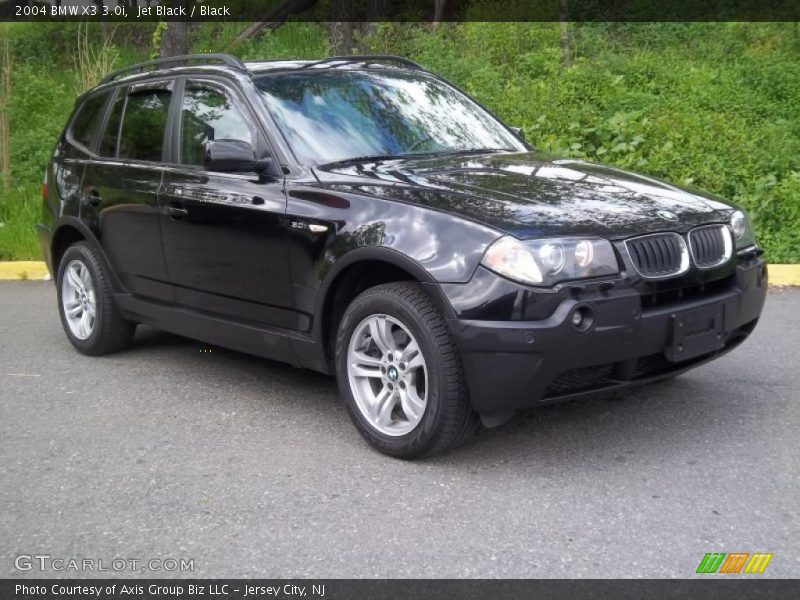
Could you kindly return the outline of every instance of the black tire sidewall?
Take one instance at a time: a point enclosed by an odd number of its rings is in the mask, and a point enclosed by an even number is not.
[[[359,296],[346,310],[338,329],[336,341],[336,373],[341,396],[344,400],[351,419],[360,432],[374,447],[387,454],[402,458],[414,458],[425,454],[436,444],[436,436],[441,427],[443,416],[441,399],[448,393],[433,337],[413,310],[401,297],[389,294],[379,289],[372,289]],[[400,321],[416,338],[426,362],[428,395],[424,414],[418,426],[410,432],[401,436],[390,436],[374,429],[359,409],[350,386],[347,368],[347,352],[351,338],[357,326],[367,317],[382,314],[388,315]]]

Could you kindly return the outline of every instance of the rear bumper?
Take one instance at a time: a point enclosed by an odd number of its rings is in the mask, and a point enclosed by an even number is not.
[[[753,329],[762,311],[767,289],[766,267],[762,259],[754,259],[738,267],[725,288],[689,301],[677,301],[642,309],[642,296],[634,289],[615,290],[564,299],[549,318],[536,321],[490,321],[450,319],[448,323],[462,356],[473,406],[481,413],[497,413],[653,381],[673,375],[719,356],[741,343]],[[592,318],[592,324],[583,331],[577,330],[572,321],[573,313],[582,307]]]
[[[42,223],[38,223],[36,226],[42,256],[51,275],[54,276],[52,265],[52,260],[50,250],[51,247],[52,233],[51,229]]]

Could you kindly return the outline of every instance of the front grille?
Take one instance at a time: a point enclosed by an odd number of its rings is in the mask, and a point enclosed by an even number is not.
[[[569,394],[601,387],[610,381],[613,369],[613,364],[607,364],[598,366],[579,368],[570,370],[563,373],[557,377],[547,386],[544,396],[547,397]]]
[[[638,273],[646,278],[659,278],[677,275],[687,271],[689,264],[688,252],[683,238],[678,233],[659,233],[630,239],[625,242],[630,257]]]
[[[543,399],[548,400],[579,393],[596,391],[653,377],[666,376],[672,372],[687,368],[697,363],[704,361],[722,350],[716,350],[683,362],[674,363],[667,359],[664,353],[657,353],[619,362],[571,369],[563,372],[550,382],[543,393]],[[728,350],[742,343],[753,330],[759,320],[757,318],[732,331],[728,336],[723,349]]]
[[[675,369],[675,363],[670,362],[663,353],[659,353],[641,357],[637,361],[633,377],[634,379],[644,377],[652,376]]]
[[[724,225],[713,225],[696,228],[689,233],[690,248],[694,262],[700,269],[716,267],[728,261],[732,252],[732,244],[729,229]]]
[[[735,287],[735,274],[725,278],[711,281],[687,285],[676,285],[665,286],[670,282],[662,282],[665,287],[657,286],[653,291],[641,294],[642,309],[646,310],[695,300],[725,292]]]

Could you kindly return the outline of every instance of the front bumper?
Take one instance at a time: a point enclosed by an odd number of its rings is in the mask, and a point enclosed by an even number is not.
[[[729,277],[687,298],[669,298],[656,305],[643,304],[643,296],[634,288],[599,290],[571,295],[562,300],[549,317],[541,320],[514,320],[492,321],[457,318],[447,320],[453,336],[461,352],[473,407],[483,414],[500,413],[665,378],[717,357],[741,343],[753,329],[762,311],[767,289],[767,271],[763,260],[754,257],[739,264]],[[577,330],[572,321],[573,312],[583,306],[592,317],[592,324],[583,331]]]

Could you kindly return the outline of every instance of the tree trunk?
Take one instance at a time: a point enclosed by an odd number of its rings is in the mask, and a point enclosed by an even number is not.
[[[443,14],[446,0],[435,0],[435,6],[433,24],[433,28],[436,29],[441,21]]]
[[[349,21],[343,22],[332,22],[330,28],[330,40],[331,54],[335,56],[351,55],[354,44],[354,31],[353,22]]]
[[[568,7],[568,0],[561,0],[560,4],[561,46],[563,61],[564,66],[569,67],[572,63],[572,55],[570,43],[569,18]]]
[[[289,16],[309,9],[316,4],[318,0],[286,0],[275,7],[266,14],[263,21],[254,22],[243,29],[229,45],[230,48],[248,39],[254,38],[264,32],[275,28],[281,25]]]
[[[0,48],[2,63],[0,70],[0,169],[3,181],[3,188],[7,192],[10,185],[10,169],[9,136],[10,127],[9,120],[9,106],[11,91],[11,79],[12,61],[9,44],[7,29],[3,28],[0,32],[2,48]]]
[[[189,28],[189,22],[168,22],[162,35],[159,50],[159,58],[181,55],[189,54],[188,36]]]

